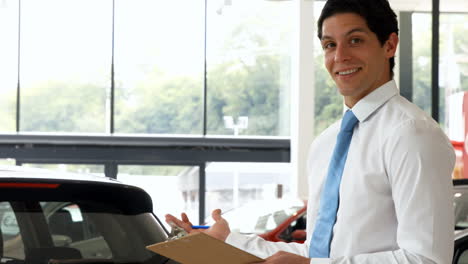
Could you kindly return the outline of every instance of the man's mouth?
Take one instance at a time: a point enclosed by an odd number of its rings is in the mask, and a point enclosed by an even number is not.
[[[339,71],[335,73],[339,75],[341,76],[344,76],[352,74],[362,69],[359,67],[357,68],[351,69],[344,71]]]

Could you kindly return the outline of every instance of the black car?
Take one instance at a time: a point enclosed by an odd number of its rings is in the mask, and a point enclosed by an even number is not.
[[[454,196],[455,218],[455,247],[453,263],[456,264],[468,264],[468,199],[468,179],[464,179],[460,180],[454,180]]]
[[[145,246],[167,240],[168,232],[153,213],[153,206],[150,196],[142,189],[120,183],[108,178],[84,175],[69,174],[17,167],[0,167],[0,227],[2,235],[0,239],[0,263],[20,264],[73,263],[140,263],[151,264],[176,263],[164,257],[147,250]]]

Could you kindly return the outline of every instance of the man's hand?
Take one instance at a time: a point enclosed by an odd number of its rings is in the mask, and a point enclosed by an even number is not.
[[[283,264],[287,263],[296,264],[308,264],[310,263],[310,259],[306,258],[305,257],[290,253],[288,252],[280,251],[269,257],[263,262],[257,263],[260,264]]]
[[[230,229],[228,223],[221,215],[221,209],[217,209],[212,212],[212,217],[216,222],[209,228],[205,230],[201,229],[193,229],[192,224],[189,219],[187,215],[184,213],[181,214],[181,220],[172,215],[168,214],[165,217],[168,224],[171,222],[175,223],[178,226],[182,228],[187,232],[190,233],[203,232],[211,236],[220,240],[225,241],[227,237],[230,233]]]

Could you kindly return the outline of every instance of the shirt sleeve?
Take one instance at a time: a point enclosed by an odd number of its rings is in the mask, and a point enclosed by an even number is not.
[[[261,258],[266,258],[280,251],[284,251],[303,256],[308,257],[308,249],[305,244],[295,243],[275,242],[267,241],[260,237],[255,235],[243,235],[235,232],[231,232],[227,238],[225,242],[240,249],[248,252]]]

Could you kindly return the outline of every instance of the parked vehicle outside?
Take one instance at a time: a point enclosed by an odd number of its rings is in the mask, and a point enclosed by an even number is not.
[[[168,238],[168,233],[153,212],[153,206],[150,196],[140,188],[123,184],[108,178],[95,176],[81,175],[18,167],[0,167],[0,222],[2,251],[0,251],[1,263],[19,264],[76,263],[139,263],[152,264],[177,263],[146,249],[147,245],[164,241]]]
[[[242,206],[223,213],[223,217],[227,220],[232,231],[244,234],[255,234],[269,241],[297,242],[301,243],[305,241],[306,215],[306,203],[298,199],[277,199],[275,200],[260,200],[251,202]],[[210,216],[207,220],[207,225],[214,224]]]

